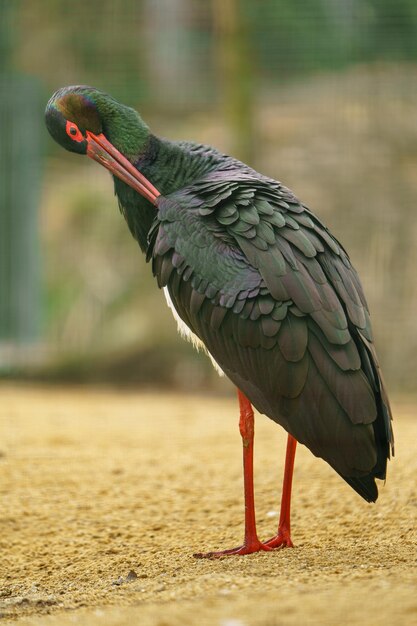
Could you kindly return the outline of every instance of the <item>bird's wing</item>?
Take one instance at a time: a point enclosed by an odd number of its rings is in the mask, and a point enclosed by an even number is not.
[[[168,286],[173,303],[182,319],[203,342],[224,371],[247,395],[256,407],[282,425],[299,441],[306,444],[316,455],[325,458],[342,476],[363,477],[373,470],[376,476],[384,476],[391,437],[389,408],[381,409],[383,391],[373,347],[367,304],[357,275],[344,249],[312,213],[286,188],[276,182],[239,171],[214,173],[188,187],[158,201],[158,216],[150,235],[149,255],[160,286]]]

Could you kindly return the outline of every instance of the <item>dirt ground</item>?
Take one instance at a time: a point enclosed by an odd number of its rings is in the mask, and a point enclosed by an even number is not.
[[[376,505],[365,504],[326,464],[301,447],[297,452],[293,504],[293,549],[218,560],[196,560],[192,555],[197,551],[234,547],[241,543],[243,530],[241,455],[236,402],[231,399],[77,388],[36,388],[9,385],[0,387],[0,612],[1,624],[60,626],[73,625],[208,626],[281,626],[301,624],[417,625],[416,474],[417,407],[408,401],[394,402],[397,454]],[[260,537],[269,538],[276,529],[285,444],[284,431],[261,415],[256,422],[256,501]]]

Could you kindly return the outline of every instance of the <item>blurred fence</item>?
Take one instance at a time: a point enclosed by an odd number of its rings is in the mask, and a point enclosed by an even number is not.
[[[41,154],[40,125],[37,117],[39,110],[39,92],[38,85],[32,80],[0,74],[0,127],[1,131],[0,154],[0,347],[6,343],[14,342],[19,345],[37,340],[40,329],[40,305],[38,212],[40,188],[40,161]]]
[[[156,134],[207,142],[250,161],[252,165],[287,184],[324,220],[344,244],[360,272],[370,304],[379,353],[391,386],[414,391],[417,365],[416,280],[417,122],[417,12],[415,0],[304,0],[301,4],[290,0],[213,0],[209,2],[186,0],[100,0],[80,1],[46,0],[42,4],[16,3],[12,23],[14,31],[13,69],[35,77],[43,83],[45,102],[53,90],[65,84],[93,84],[140,109]],[[121,350],[131,369],[135,367],[132,355],[155,350],[155,378],[161,372],[166,346],[178,350],[173,381],[183,377],[177,372],[203,370],[198,380],[206,380],[206,370],[187,348],[178,348],[174,326],[144,262],[117,211],[108,176],[92,164],[66,153],[47,141],[41,217],[44,282],[43,342],[54,355],[78,355],[73,370],[83,369],[82,361],[87,355],[109,354],[118,368],[114,351]]]
[[[41,300],[38,216],[40,189],[40,176],[42,153],[41,147],[40,94],[38,81],[33,77],[19,75],[13,65],[16,29],[15,10],[10,3],[2,1],[0,5],[0,201],[0,369],[9,366],[10,362],[15,360],[22,347],[39,339]]]

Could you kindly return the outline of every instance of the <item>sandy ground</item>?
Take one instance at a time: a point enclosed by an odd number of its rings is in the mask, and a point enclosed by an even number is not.
[[[297,451],[293,507],[293,537],[297,548],[214,561],[194,559],[195,551],[233,547],[241,543],[243,526],[240,443],[235,401],[204,397],[78,389],[57,389],[3,386],[0,390],[0,614],[2,624],[66,626],[71,624],[102,625],[180,626],[188,624],[226,626],[277,626],[301,624],[395,625],[417,623],[416,477],[417,467],[416,443],[417,435],[416,407],[404,401],[395,403],[397,456],[389,469],[389,478],[376,505],[365,504],[328,466],[304,449]],[[285,433],[262,415],[256,422],[256,495],[259,531],[264,540],[275,533],[285,445]]]

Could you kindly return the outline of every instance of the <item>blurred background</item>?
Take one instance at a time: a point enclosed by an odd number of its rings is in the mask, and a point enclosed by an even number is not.
[[[89,160],[65,152],[48,137],[43,120],[43,109],[53,91],[67,84],[92,84],[139,110],[155,134],[213,144],[288,185],[321,218],[346,247],[361,276],[370,306],[378,350],[390,390],[413,391],[417,366],[416,281],[417,249],[417,7],[415,0],[99,0],[45,0],[41,3],[0,0],[0,375],[4,378],[123,383],[217,390],[225,389],[207,359],[177,337],[175,324],[137,246],[120,215],[109,174]]]

